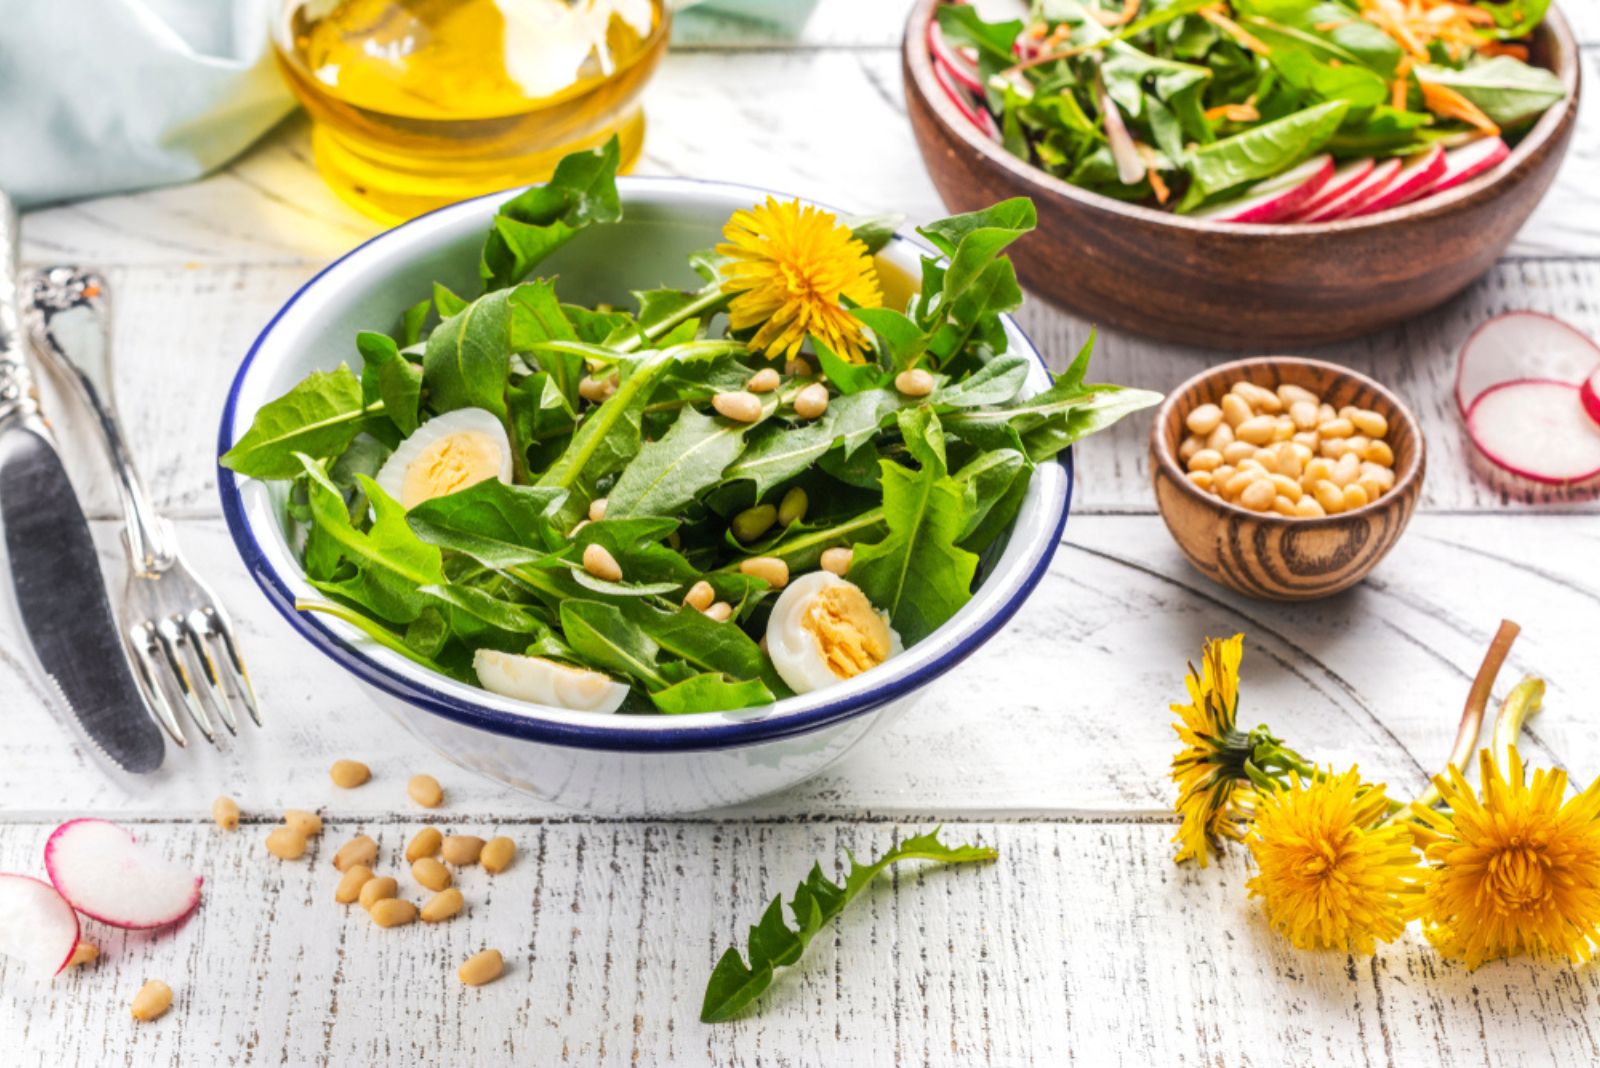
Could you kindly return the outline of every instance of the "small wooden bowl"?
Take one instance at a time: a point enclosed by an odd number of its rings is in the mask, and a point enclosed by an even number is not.
[[[1328,596],[1353,586],[1369,573],[1397,541],[1413,513],[1421,490],[1425,467],[1425,447],[1416,418],[1397,396],[1367,376],[1331,363],[1297,357],[1261,357],[1225,363],[1197,374],[1168,395],[1158,411],[1149,444],[1150,466],[1157,503],[1167,527],[1190,562],[1210,579],[1248,596],[1278,601],[1302,601]],[[1358,509],[1321,518],[1293,518],[1250,511],[1194,486],[1176,456],[1188,413],[1199,404],[1218,401],[1240,379],[1271,389],[1285,383],[1303,386],[1337,408],[1348,405],[1379,411],[1389,423],[1388,441],[1395,454],[1395,486],[1376,500]]]
[[[1241,225],[1194,219],[1119,201],[1072,185],[1012,155],[963,117],[936,82],[927,45],[927,26],[941,0],[916,0],[902,41],[902,72],[908,113],[923,159],[945,205],[953,212],[969,212],[1010,197],[1027,196],[1036,204],[1039,228],[1010,251],[1022,282],[1033,292],[1093,322],[1173,341],[1225,348],[1299,347],[1354,337],[1409,320],[1452,297],[1491,267],[1551,185],[1572,137],[1578,111],[1581,60],[1567,20],[1552,6],[1533,40],[1532,61],[1555,72],[1567,90],[1567,98],[1548,109],[1516,143],[1508,159],[1487,173],[1435,197],[1358,219],[1306,225]]]

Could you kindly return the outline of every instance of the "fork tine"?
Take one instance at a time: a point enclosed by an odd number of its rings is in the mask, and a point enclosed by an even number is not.
[[[238,721],[215,659],[200,630],[195,627],[195,620],[201,615],[197,610],[182,618],[181,628],[189,647],[191,666],[198,666],[200,678],[204,683],[204,695],[208,703],[217,713],[230,735],[237,735]]]
[[[258,728],[262,725],[259,707],[248,672],[239,655],[232,624],[226,613],[213,603],[207,605],[196,613],[204,624],[199,631],[206,639],[206,645],[213,654],[211,658],[229,682],[233,691],[243,703]]]
[[[155,627],[168,677],[177,687],[191,718],[209,742],[216,743],[215,729],[194,687],[189,669],[184,664],[185,657],[181,651],[186,647],[193,649],[193,643],[184,626],[181,615],[174,615],[162,619]]]
[[[179,747],[186,747],[188,743],[175,711],[159,681],[160,668],[154,656],[160,649],[159,640],[150,624],[146,621],[127,628],[127,645],[132,654],[135,680],[146,701],[147,706],[158,723]]]

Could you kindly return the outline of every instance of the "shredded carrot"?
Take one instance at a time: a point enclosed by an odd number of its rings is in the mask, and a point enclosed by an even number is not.
[[[1478,50],[1479,54],[1488,57],[1504,55],[1526,62],[1530,59],[1528,46],[1517,43],[1494,41],[1489,41],[1479,45]]]
[[[1313,25],[1313,29],[1321,33],[1329,32],[1349,24],[1350,20],[1342,19],[1319,22]]]
[[[1248,102],[1243,104],[1233,104],[1219,105],[1205,110],[1204,117],[1208,120],[1214,121],[1223,120],[1241,123],[1254,121],[1260,118],[1260,114],[1257,108]]]
[[[1408,80],[1412,64],[1411,56],[1403,55],[1396,67],[1396,76],[1391,88],[1391,106],[1398,111],[1406,110],[1408,99]]]
[[[1123,6],[1121,12],[1112,12],[1101,9],[1092,9],[1091,14],[1102,25],[1106,27],[1121,26],[1131,21],[1138,14],[1141,0],[1123,0]]]
[[[1199,12],[1201,17],[1232,37],[1243,47],[1259,55],[1265,56],[1271,54],[1270,46],[1244,29],[1226,15],[1219,6],[1202,8]]]
[[[1456,90],[1444,85],[1418,80],[1425,107],[1434,114],[1444,118],[1457,119],[1488,135],[1496,135],[1500,132],[1498,126],[1480,109]]]
[[[1166,204],[1170,196],[1170,190],[1156,169],[1152,167],[1147,169],[1147,178],[1159,204]]]

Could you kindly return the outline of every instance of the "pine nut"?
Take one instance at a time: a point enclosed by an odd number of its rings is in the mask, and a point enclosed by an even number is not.
[[[599,522],[604,520],[608,503],[608,499],[604,497],[600,497],[591,501],[587,510],[587,517],[592,522]]]
[[[98,946],[91,942],[80,940],[75,947],[72,954],[67,962],[67,967],[77,967],[97,961],[100,955]]]
[[[474,987],[483,985],[499,977],[503,970],[503,960],[499,951],[492,949],[485,949],[470,958],[458,968],[458,978],[463,984]]]
[[[1301,456],[1300,452],[1291,442],[1278,445],[1276,467],[1278,472],[1291,478],[1298,478],[1303,471],[1305,458]]]
[[[820,383],[813,383],[803,388],[794,398],[793,407],[798,416],[806,420],[818,418],[827,410],[829,403],[829,395],[825,386]]]
[[[1273,437],[1274,442],[1286,442],[1291,440],[1297,429],[1288,415],[1284,414],[1275,417],[1275,421]]]
[[[1365,491],[1357,482],[1344,486],[1343,493],[1346,510],[1353,510],[1365,506],[1369,501]]]
[[[1354,434],[1354,426],[1348,419],[1336,418],[1321,423],[1318,428],[1319,435],[1324,439],[1335,438],[1346,438]]]
[[[1203,490],[1210,490],[1213,484],[1213,476],[1212,472],[1202,471],[1189,471],[1186,476],[1194,485]]]
[[[1337,462],[1330,477],[1333,482],[1341,487],[1347,486],[1358,478],[1360,473],[1360,460],[1353,452],[1346,452]]]
[[[1379,463],[1367,462],[1362,464],[1361,470],[1364,477],[1374,480],[1386,490],[1393,487],[1395,480],[1395,474],[1392,468]]]
[[[1258,472],[1250,470],[1236,472],[1222,487],[1223,495],[1230,499],[1239,497],[1246,488],[1262,479],[1262,475]]]
[[[377,902],[386,899],[394,898],[399,890],[397,880],[390,876],[372,877],[364,883],[358,892],[358,903],[369,912]]]
[[[839,576],[845,575],[848,571],[853,560],[853,549],[849,547],[834,547],[823,551],[820,560],[820,565],[823,570]]]
[[[405,858],[408,863],[413,862],[423,857],[429,857],[437,854],[441,846],[443,837],[441,832],[433,827],[424,827],[409,842],[405,851]]]
[[[1273,499],[1271,506],[1272,511],[1283,516],[1292,518],[1297,516],[1297,505],[1281,494]]]
[[[307,844],[305,836],[292,827],[280,826],[270,831],[265,840],[266,849],[273,855],[284,860],[297,860],[304,855]]]
[[[731,525],[732,532],[737,540],[747,544],[761,538],[777,521],[778,509],[773,504],[761,504],[746,509],[734,516]]]
[[[231,797],[220,796],[214,800],[211,809],[212,817],[217,826],[225,830],[233,830],[237,828],[240,820],[240,809],[238,805]]]
[[[481,837],[470,835],[450,835],[443,840],[441,852],[443,859],[452,865],[465,866],[477,863],[485,843]]]
[[[1211,471],[1211,485],[1219,490],[1224,485],[1235,475],[1237,470],[1234,466],[1226,464]]]
[[[710,583],[704,580],[699,580],[693,585],[685,596],[683,602],[684,606],[703,612],[715,601],[715,592]]]
[[[1353,453],[1359,461],[1364,458],[1372,442],[1366,435],[1357,434],[1345,439],[1346,452]]]
[[[1292,478],[1282,474],[1274,474],[1269,476],[1269,481],[1273,486],[1279,496],[1285,497],[1292,503],[1297,502],[1303,495],[1303,490],[1300,484]]]
[[[498,836],[486,842],[480,855],[480,863],[485,870],[491,874],[499,874],[509,867],[515,855],[515,843],[510,837]]]
[[[332,859],[333,866],[340,871],[344,871],[357,864],[364,864],[370,867],[376,860],[378,853],[378,846],[375,840],[366,835],[358,835],[341,846]]]
[[[1296,505],[1297,515],[1306,518],[1324,517],[1327,513],[1313,496],[1303,496]]]
[[[1240,381],[1233,385],[1231,392],[1238,394],[1256,411],[1271,414],[1275,414],[1283,410],[1283,404],[1275,392],[1248,381]]]
[[[448,888],[434,895],[421,908],[420,917],[424,923],[437,923],[448,919],[461,912],[464,905],[464,899],[460,889]]]
[[[580,379],[578,390],[582,398],[596,404],[602,403],[615,394],[619,384],[619,377],[616,373],[600,378],[592,376],[586,376]]]
[[[373,921],[380,927],[387,928],[410,924],[417,918],[418,908],[410,901],[393,897],[388,897],[375,902],[368,911]]]
[[[1226,423],[1231,427],[1236,428],[1255,415],[1250,406],[1242,397],[1230,392],[1221,399],[1220,406]]]
[[[1272,446],[1258,448],[1251,459],[1269,474],[1277,472],[1277,453]]]
[[[777,389],[781,382],[780,376],[777,370],[772,368],[765,368],[758,371],[747,380],[746,390],[753,393],[767,393]]]
[[[1304,468],[1302,485],[1308,489],[1314,487],[1315,482],[1330,478],[1333,467],[1332,463],[1325,458],[1318,457],[1309,461]]]
[[[754,423],[760,419],[762,412],[761,402],[753,393],[743,390],[718,393],[712,397],[712,406],[719,414],[741,423]]]
[[[1188,461],[1188,469],[1192,471],[1197,470],[1207,471],[1213,470],[1221,465],[1223,461],[1223,456],[1220,452],[1208,448],[1198,452]]]
[[[335,901],[340,904],[349,904],[358,900],[363,887],[375,877],[371,868],[365,865],[354,865],[343,874],[335,889]]]
[[[583,549],[582,561],[585,571],[597,578],[611,582],[619,582],[623,576],[622,569],[610,552],[603,545],[592,542]]]
[[[1329,514],[1337,514],[1345,510],[1345,502],[1342,489],[1330,480],[1320,480],[1313,486],[1313,494],[1318,504]]]
[[[1277,393],[1280,399],[1287,405],[1292,405],[1296,403],[1309,402],[1314,406],[1320,402],[1314,393],[1297,385],[1285,383],[1277,386]]]
[[[358,761],[342,759],[335,762],[330,768],[329,773],[334,785],[342,789],[351,789],[366,783],[371,777],[370,769],[364,764]]]
[[[1254,416],[1235,427],[1235,434],[1238,439],[1257,445],[1265,445],[1272,441],[1276,432],[1276,422],[1269,416]]]
[[[1206,403],[1197,406],[1189,412],[1184,423],[1193,434],[1203,436],[1210,434],[1223,420],[1223,412],[1217,404]]]
[[[1235,430],[1226,423],[1221,423],[1205,439],[1205,447],[1219,452],[1236,443]]]
[[[783,589],[789,582],[789,569],[787,563],[780,558],[767,556],[750,558],[740,562],[739,569],[742,574],[761,579],[774,589]]]
[[[798,487],[793,487],[785,493],[778,507],[777,521],[780,526],[787,527],[803,519],[808,509],[809,499],[805,489]]]
[[[894,384],[897,391],[906,396],[913,397],[926,397],[932,392],[935,382],[931,373],[921,368],[913,368],[901,372],[894,378]]]
[[[802,357],[796,357],[788,358],[785,363],[784,374],[790,377],[807,377],[815,373],[810,363]]]
[[[411,865],[411,875],[418,884],[430,890],[441,891],[450,886],[452,882],[452,877],[448,869],[435,857],[421,857]]]
[[[1226,446],[1220,453],[1225,463],[1236,464],[1243,460],[1255,457],[1259,450],[1258,446],[1246,442],[1236,441]]]
[[[1179,461],[1186,465],[1195,453],[1205,446],[1201,438],[1191,434],[1185,437],[1180,444],[1177,453]]]
[[[1254,511],[1264,511],[1270,508],[1276,494],[1275,489],[1271,482],[1264,479],[1259,479],[1254,481],[1239,494],[1239,503],[1245,507]]]
[[[1289,412],[1291,418],[1298,430],[1312,430],[1318,425],[1318,415],[1316,403],[1308,401],[1297,401],[1290,407]]]
[[[726,622],[732,617],[732,606],[727,602],[718,601],[705,610],[703,614],[716,622]]]
[[[1364,455],[1364,460],[1381,466],[1385,468],[1393,468],[1395,459],[1391,446],[1386,442],[1381,440],[1375,440],[1368,447]]]
[[[143,1022],[153,1021],[168,1011],[173,1001],[173,992],[167,984],[159,980],[148,980],[137,992],[131,1002],[131,1013],[134,1019]]]
[[[428,774],[419,774],[411,777],[407,785],[407,794],[416,803],[426,808],[435,808],[442,804],[444,799],[444,792],[437,779]]]
[[[1356,427],[1369,437],[1379,439],[1386,437],[1388,430],[1388,421],[1381,413],[1369,410],[1356,410],[1349,418]]]
[[[284,817],[284,824],[294,829],[307,838],[313,837],[320,834],[323,828],[323,820],[317,813],[305,810],[295,809],[285,810]]]

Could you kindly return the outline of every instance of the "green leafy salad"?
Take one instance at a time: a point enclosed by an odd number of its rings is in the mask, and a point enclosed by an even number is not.
[[[483,292],[470,300],[437,285],[390,333],[360,332],[353,341],[361,366],[314,373],[264,408],[220,462],[243,476],[289,482],[287,522],[308,582],[322,595],[298,606],[342,618],[382,645],[444,675],[542,705],[597,711],[688,713],[753,707],[861,674],[929,635],[967,602],[989,550],[1013,522],[1035,469],[1081,438],[1159,400],[1150,392],[1084,383],[1088,346],[1049,390],[1023,397],[1030,360],[1009,351],[1000,317],[1023,300],[1004,248],[1035,225],[1031,202],[1015,199],[920,230],[941,255],[922,259],[920,293],[898,301],[883,298],[889,268],[874,256],[892,236],[884,219],[844,223],[822,210],[772,199],[733,214],[718,246],[690,258],[702,286],[615,294],[616,303],[582,306],[561,300],[559,278],[533,274],[552,251],[622,217],[614,144],[564,159],[550,182],[507,201],[495,216],[480,257]]]
[[[1075,185],[1118,199],[1243,222],[1302,222],[1352,218],[1439,193],[1503,161],[1509,139],[1566,95],[1561,79],[1533,62],[1531,36],[1545,16],[1550,0],[1092,0],[1035,0],[1023,18],[987,23],[969,3],[944,4],[928,34],[935,73],[951,100],[1008,150]]]

